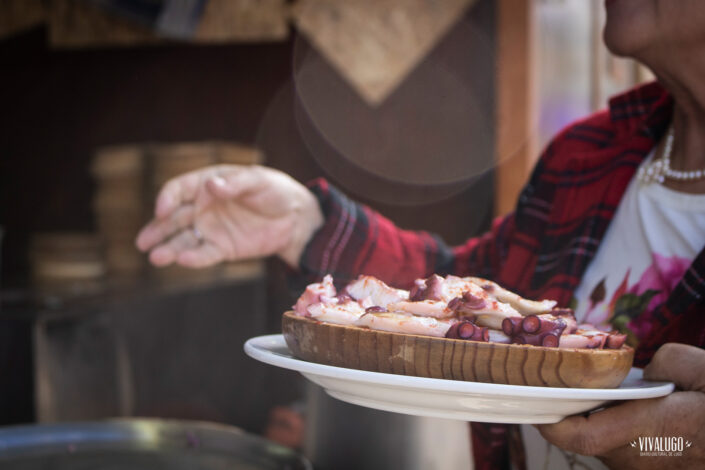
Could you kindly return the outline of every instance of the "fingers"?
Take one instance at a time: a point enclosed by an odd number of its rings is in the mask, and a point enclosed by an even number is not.
[[[654,465],[648,465],[643,462],[636,466],[634,445],[640,438],[648,436],[679,436],[694,443],[705,442],[702,424],[705,417],[705,393],[691,391],[689,392],[677,392],[662,398],[626,402],[604,411],[597,412],[587,417],[572,417],[556,424],[536,426],[544,437],[553,444],[566,450],[584,455],[592,455],[600,457],[610,468],[676,468],[662,460],[651,460]],[[679,460],[685,465],[677,465],[678,468],[702,468],[702,460]],[[698,454],[689,452],[687,456],[684,452],[683,459],[703,459]],[[693,445],[693,452],[700,449]]]
[[[234,188],[229,185],[227,180],[221,176],[216,176],[209,178],[206,182],[206,188],[215,196],[222,199],[227,199],[231,197],[235,194]]]
[[[159,219],[168,217],[181,206],[193,202],[197,198],[199,190],[204,186],[215,196],[221,198],[234,198],[254,188],[261,180],[260,168],[255,166],[222,165],[188,173],[168,181],[161,190],[157,198],[155,206],[155,217]]]
[[[178,256],[177,261],[180,265],[191,268],[202,268],[216,264],[224,260],[224,257],[221,251],[214,245],[208,242],[205,242],[196,247],[181,252]]]
[[[644,378],[651,380],[664,380],[674,382],[679,389],[697,391],[705,391],[705,355],[705,350],[693,346],[676,343],[667,343],[656,352],[651,362],[644,370]]]
[[[217,198],[222,199],[230,199],[238,197],[256,188],[261,181],[260,173],[253,167],[251,168],[239,168],[235,171],[231,171],[227,173],[219,175],[215,175],[207,179],[205,183],[207,190]]]
[[[146,251],[163,242],[179,231],[193,224],[195,213],[195,207],[190,204],[176,209],[166,218],[153,220],[141,230],[137,237],[136,242],[137,247],[142,251]]]
[[[649,435],[654,425],[655,420],[661,419],[663,408],[667,406],[663,399],[636,400],[623,403],[592,414],[587,417],[579,416],[569,417],[558,423],[536,426],[544,438],[555,445],[569,451],[584,455],[603,455],[616,448],[626,445],[638,435]]]
[[[190,202],[194,200],[198,192],[201,182],[204,177],[205,170],[200,170],[191,172],[175,178],[167,182],[158,194],[155,206],[155,214],[156,218],[166,218],[184,203]]]
[[[613,450],[626,445],[639,435],[662,435],[670,433],[677,435],[693,435],[700,427],[705,411],[705,380],[702,373],[705,368],[705,351],[697,347],[674,343],[669,343],[660,348],[644,372],[644,377],[653,380],[672,380],[679,388],[688,391],[675,393],[662,398],[626,402],[593,414],[587,417],[577,416],[568,418],[556,424],[537,426],[542,435],[550,442],[564,449],[584,455],[604,455]]]
[[[151,251],[149,256],[150,260],[157,267],[166,266],[175,262],[181,253],[196,247],[202,242],[197,237],[192,230],[183,230],[166,242],[158,246]]]

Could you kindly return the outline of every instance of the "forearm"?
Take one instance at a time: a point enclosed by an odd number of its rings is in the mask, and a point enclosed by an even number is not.
[[[401,230],[388,219],[367,207],[353,202],[323,180],[318,180],[309,186],[320,202],[325,221],[306,247],[301,258],[300,270],[310,278],[319,278],[328,273],[333,274],[336,279],[342,282],[355,278],[359,274],[373,275],[397,287],[409,287],[417,277],[426,277],[433,273],[467,275],[471,274],[492,277],[499,263],[499,248],[503,242],[496,237],[505,234],[508,224],[499,224],[504,230],[495,229],[484,236],[470,239],[460,246],[452,248],[445,244],[439,237],[424,231]]]
[[[305,194],[293,209],[295,212],[294,217],[295,223],[292,229],[289,242],[283,250],[277,255],[291,267],[296,267],[298,266],[307,245],[312,239],[315,233],[319,231],[323,225],[325,221],[321,208],[315,195],[309,191],[304,190]]]

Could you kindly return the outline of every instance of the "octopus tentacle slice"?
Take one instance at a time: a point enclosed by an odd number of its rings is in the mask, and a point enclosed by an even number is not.
[[[476,341],[487,342],[489,341],[489,329],[485,327],[481,327],[474,324],[470,321],[460,321],[453,324],[446,333],[446,338],[470,340]]]
[[[449,308],[446,303],[442,301],[426,300],[419,301],[402,301],[388,304],[386,308],[391,312],[402,312],[420,316],[437,318],[441,319],[448,318],[455,316],[455,312]]]
[[[577,322],[574,315],[574,310],[567,308],[553,308],[550,313],[550,315],[560,318],[566,322],[566,328],[563,333],[563,335],[574,333],[577,329]]]
[[[490,314],[496,311],[511,313],[518,313],[509,305],[496,299],[481,287],[474,283],[460,277],[449,275],[444,278],[434,274],[428,278],[415,281],[415,285],[410,292],[409,300],[413,302],[426,300],[441,301],[448,303],[455,302],[458,307],[462,305],[469,312],[477,312]]]
[[[309,316],[308,307],[323,301],[327,303],[332,302],[337,293],[335,287],[333,284],[333,279],[331,275],[325,275],[321,283],[314,283],[307,286],[304,292],[299,298],[293,308],[296,313],[302,316]]]
[[[396,313],[364,313],[354,324],[376,330],[439,337],[444,337],[451,326],[451,322],[440,320],[430,317],[423,317],[413,316]]]
[[[590,341],[588,337],[582,335],[576,334],[569,334],[565,335],[562,335],[559,342],[559,348],[587,348]]]
[[[523,321],[523,317],[509,317],[502,320],[501,328],[504,334],[511,338],[521,332],[521,326]]]
[[[622,347],[626,341],[627,337],[625,334],[615,333],[610,333],[607,338],[605,345],[606,348],[611,349],[618,349]]]
[[[346,293],[356,300],[361,300],[369,297],[374,305],[385,307],[389,304],[407,299],[409,296],[409,292],[404,290],[392,288],[380,280],[370,276],[359,276],[358,279],[347,285],[345,289]]]
[[[524,317],[513,317],[504,319],[501,326],[504,333],[511,338],[513,343],[526,344],[554,347],[559,346],[559,340],[567,325],[567,323],[561,318],[550,315],[532,315]]]
[[[344,325],[353,325],[366,311],[361,305],[353,301],[341,304],[333,305],[321,303],[314,304],[308,307],[309,316],[315,320]]]
[[[482,326],[497,330],[502,330],[502,322],[507,318],[512,318],[510,317],[504,317],[494,314],[480,314],[475,317],[475,323]]]
[[[496,326],[500,323],[502,318],[519,314],[512,307],[491,297],[479,286],[456,276],[448,276],[444,279],[435,274],[426,279],[418,279],[409,293],[409,299],[404,301],[396,302],[387,306],[388,311],[408,312],[412,314],[437,318],[449,318],[457,315],[466,316],[472,318],[479,314],[485,315],[487,326]]]
[[[503,288],[493,281],[477,277],[465,277],[465,279],[481,287],[499,301],[509,304],[522,315],[547,313],[556,306],[556,302],[552,300],[545,300],[537,301],[526,299],[508,290]]]
[[[489,342],[504,344],[509,344],[512,342],[510,336],[506,335],[501,331],[493,329],[488,329]]]
[[[527,333],[536,333],[541,330],[553,330],[560,328],[564,333],[568,326],[567,318],[561,317],[557,317],[551,314],[543,314],[539,315],[531,314],[523,317],[521,324],[521,329]]]
[[[589,330],[579,329],[574,333],[560,336],[559,348],[577,348],[600,349],[620,349],[626,341],[626,335],[615,331],[609,333],[596,330]]]
[[[449,300],[448,304],[448,308],[455,311],[459,316],[468,316],[472,318],[476,318],[476,322],[481,325],[496,329],[500,329],[502,320],[509,317],[517,316],[520,314],[511,306],[503,302],[497,300],[487,294],[483,289],[476,285],[460,278],[455,278],[450,281],[452,287],[448,289],[449,294],[458,295]]]
[[[426,279],[417,279],[414,286],[409,293],[409,300],[414,301],[422,301],[426,300],[437,301],[443,300],[443,286],[444,280],[441,276],[434,274]]]

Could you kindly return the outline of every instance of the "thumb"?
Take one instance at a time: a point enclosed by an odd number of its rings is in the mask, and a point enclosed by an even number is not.
[[[666,343],[656,352],[651,362],[644,370],[644,378],[651,380],[662,380],[674,382],[679,389],[689,391],[700,391],[705,392],[705,350],[694,346],[677,343]]]

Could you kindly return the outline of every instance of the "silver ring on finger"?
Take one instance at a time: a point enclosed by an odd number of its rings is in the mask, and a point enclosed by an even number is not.
[[[197,227],[193,226],[191,228],[191,232],[194,237],[199,245],[203,243],[205,238],[204,237],[202,233]]]

